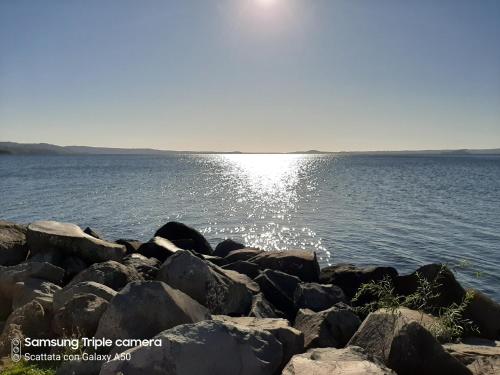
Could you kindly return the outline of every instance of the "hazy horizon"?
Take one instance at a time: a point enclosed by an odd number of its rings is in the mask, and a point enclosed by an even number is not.
[[[0,139],[13,142],[124,148],[149,148],[165,150],[267,152],[320,151],[376,151],[482,149],[499,148],[500,142],[500,3],[492,0],[477,2],[458,0],[400,2],[395,0],[367,1],[247,0],[177,1],[57,1],[0,1]]]

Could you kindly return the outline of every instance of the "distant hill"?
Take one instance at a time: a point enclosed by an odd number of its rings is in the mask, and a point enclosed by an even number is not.
[[[185,151],[163,150],[144,148],[117,148],[101,147],[79,146],[60,146],[46,143],[30,144],[11,142],[0,142],[0,155],[12,154],[13,155],[160,155],[183,154],[213,154],[217,153],[232,154],[240,154],[243,152],[237,151],[227,152],[205,151]],[[328,154],[351,155],[375,155],[386,156],[425,155],[500,155],[500,148],[494,149],[478,149],[442,150],[419,150],[415,151],[411,150],[405,151],[354,151],[330,152],[314,150],[289,152],[289,154]]]

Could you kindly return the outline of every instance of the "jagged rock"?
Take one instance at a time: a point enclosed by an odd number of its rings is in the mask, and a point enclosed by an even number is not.
[[[244,248],[242,249],[234,250],[229,252],[224,258],[225,258],[228,264],[233,263],[239,261],[247,261],[252,258],[264,252],[263,250],[254,248]]]
[[[498,339],[500,340],[500,304],[494,301],[484,294],[476,290],[472,290],[474,294],[472,299],[464,312],[464,317],[470,319],[477,327],[482,337],[493,340]]]
[[[250,308],[252,297],[252,292],[242,280],[234,277],[234,275],[212,264],[197,257],[188,251],[179,251],[167,259],[161,267],[156,279],[162,281],[185,293],[209,309],[212,313],[225,314],[247,314]]]
[[[100,375],[113,375],[120,373],[127,375],[164,375],[168,369],[168,375],[274,375],[282,360],[282,350],[280,342],[271,334],[267,331],[250,329],[237,325],[215,321],[204,321],[199,323],[181,325],[163,332],[157,336],[162,340],[162,347],[139,347],[131,349],[126,352],[131,354],[131,361],[125,361],[113,360],[103,365]]]
[[[364,267],[360,267],[350,264],[336,264],[338,265],[331,266],[321,269],[320,276],[320,283],[325,284],[332,284],[336,285],[342,289],[349,300],[353,297],[358,289],[362,284],[382,280],[385,276],[393,280],[397,277],[398,273],[393,267],[380,267],[374,266]]]
[[[109,302],[117,293],[116,291],[105,285],[95,282],[91,281],[87,281],[69,285],[55,292],[53,298],[53,308],[55,312],[64,306],[64,305],[72,299],[82,295],[91,294],[95,295]]]
[[[259,293],[255,295],[254,294],[250,311],[251,312],[247,315],[251,317],[262,318],[279,318],[283,316],[282,312],[277,311],[275,307],[268,301],[267,301],[262,293]]]
[[[98,232],[89,227],[87,227],[82,231],[85,233],[97,239],[105,240],[104,239],[104,237]]]
[[[41,221],[28,224],[27,237],[27,243],[32,253],[42,252],[49,250],[57,250],[67,255],[75,255],[90,263],[111,260],[118,260],[122,258],[126,251],[124,246],[98,239],[91,236],[83,232],[80,227],[74,224],[51,221]]]
[[[362,348],[354,346],[350,346],[342,349],[327,348],[315,349],[311,349],[305,353],[294,356],[283,371],[282,375],[397,375],[384,365],[377,359],[364,352]]]
[[[41,304],[46,312],[52,312],[53,297],[54,293],[61,289],[61,287],[53,283],[44,280],[33,278],[29,278],[23,281],[18,282],[14,285],[14,289],[12,301],[12,307],[14,310],[33,300],[35,300]]]
[[[362,323],[350,307],[343,303],[338,303],[330,308],[321,312],[317,312],[307,309],[300,309],[295,320],[294,327],[304,333],[305,345],[306,349],[317,347],[332,347],[339,348],[344,347],[354,334],[360,325]]]
[[[302,332],[294,328],[290,327],[288,320],[284,319],[268,318],[240,317],[231,317],[223,315],[214,315],[212,319],[216,320],[258,330],[264,330],[269,332],[282,344],[283,358],[281,364],[281,368],[288,362],[293,355],[304,352],[304,336]]]
[[[27,337],[34,339],[39,338],[50,338],[50,315],[45,312],[41,304],[36,301],[31,301],[12,312],[6,322],[2,333],[0,336],[0,355],[5,355],[10,354],[11,348],[11,340],[16,338],[20,340],[21,342]],[[35,348],[31,351],[35,353]]]
[[[181,249],[167,239],[160,237],[156,236],[149,241],[141,245],[137,252],[138,253],[148,258],[157,258],[160,262],[164,262],[167,258],[179,250]]]
[[[144,339],[152,337],[162,331],[181,324],[196,322],[211,318],[207,309],[182,292],[171,287],[163,282],[155,281],[131,282],[113,298],[100,320],[95,336],[101,338],[117,339],[134,338]]]
[[[114,242],[118,244],[125,246],[127,254],[131,254],[137,252],[137,251],[143,243],[141,241],[130,239],[119,239]]]
[[[231,251],[245,248],[246,247],[242,244],[231,239],[225,239],[225,240],[219,243],[216,247],[214,251],[213,255],[221,257],[225,257]]]
[[[153,280],[156,276],[162,263],[158,259],[154,258],[148,258],[143,255],[137,253],[133,253],[125,257],[122,262],[124,265],[133,267],[145,280]]]
[[[300,278],[278,271],[264,270],[255,280],[259,285],[262,292],[266,298],[270,302],[286,315],[289,320],[293,320],[298,310],[294,304],[294,292],[300,282]]]
[[[260,292],[260,286],[254,281],[246,275],[232,270],[229,270],[223,269],[224,273],[234,281],[240,283],[244,284],[253,294],[256,294]]]
[[[308,282],[317,282],[319,279],[319,275],[320,271],[315,252],[300,250],[290,250],[288,251],[265,251],[249,259],[245,259],[257,265],[263,269],[270,269],[280,271],[298,277],[303,281]]]
[[[117,291],[124,287],[127,283],[135,281],[142,281],[143,279],[133,267],[126,266],[114,261],[107,261],[100,263],[95,263],[75,276],[71,281],[69,285],[73,285],[85,281],[93,281],[97,283],[105,285]]]
[[[26,243],[26,226],[0,220],[0,265],[5,266],[10,266],[18,264],[22,262],[26,259],[29,250]]]
[[[260,268],[256,265],[253,263],[246,261],[238,261],[225,265],[221,267],[228,270],[231,270],[244,274],[253,279],[257,277],[258,276],[260,272]]]
[[[222,267],[227,264],[227,261],[223,258],[217,256],[209,255],[202,255],[203,259],[208,261],[220,267]]]
[[[213,252],[212,248],[208,242],[200,232],[182,223],[176,222],[168,222],[155,233],[155,235],[169,240],[181,248],[188,250],[193,250],[201,254],[211,255]],[[188,240],[192,241],[193,246],[187,246],[186,242],[183,243],[184,247],[179,243],[183,240]]]
[[[379,310],[368,315],[348,344],[362,347],[367,352],[382,359],[386,365],[401,375],[422,374],[436,375],[441,374],[471,374],[470,370],[449,354],[443,348],[426,328],[416,321],[414,317],[425,316],[417,312],[412,313],[407,309],[399,309],[394,311]]]
[[[460,343],[451,343],[443,345],[446,351],[469,368],[474,375],[494,375],[500,373],[500,341],[495,341],[477,338],[469,338]]]
[[[297,308],[306,308],[317,312],[325,310],[339,302],[347,302],[346,298],[342,290],[337,286],[329,284],[324,285],[316,283],[300,283],[295,290],[294,295],[294,303]]]

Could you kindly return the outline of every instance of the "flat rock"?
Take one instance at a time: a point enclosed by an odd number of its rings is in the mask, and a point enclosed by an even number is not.
[[[53,296],[53,307],[54,311],[56,311],[63,307],[67,302],[76,297],[81,295],[92,294],[104,299],[109,302],[117,293],[116,291],[109,287],[105,285],[96,282],[90,281],[85,281],[66,286],[63,288],[55,292]]]
[[[385,366],[377,359],[364,352],[363,348],[351,346],[341,349],[328,348],[312,349],[303,354],[295,355],[288,364],[281,375],[396,375],[393,371]]]
[[[319,278],[320,269],[317,261],[316,254],[313,252],[302,250],[291,250],[287,251],[265,251],[247,260],[258,265],[260,267],[264,269],[270,269],[280,271],[298,277],[303,281],[308,282],[317,282]]]
[[[0,265],[5,266],[10,266],[18,264],[22,262],[26,259],[29,250],[26,241],[26,233],[27,229],[26,226],[20,225],[6,221],[0,220]]]
[[[304,333],[305,345],[306,349],[321,347],[330,347],[339,348],[344,347],[354,334],[362,322],[347,304],[339,303],[328,309],[320,312],[315,312],[308,309],[300,309],[295,320],[294,327]]]
[[[451,343],[442,345],[446,351],[456,358],[462,363],[468,367],[474,375],[494,375],[500,373],[500,341],[495,341],[478,338],[469,338],[460,343]]]
[[[181,324],[192,323],[211,318],[207,309],[182,292],[171,287],[163,282],[155,281],[131,282],[113,298],[99,321],[96,337],[113,339],[137,338],[141,339],[150,338],[162,331]]]
[[[50,221],[38,221],[28,225],[27,236],[27,243],[31,251],[34,253],[50,250],[57,250],[68,255],[75,255],[89,262],[101,262],[109,260],[118,260],[122,258],[126,251],[125,247],[121,245],[101,240],[85,233],[75,224]]]
[[[245,281],[211,263],[197,257],[188,251],[178,251],[173,255],[162,265],[158,274],[157,279],[185,293],[206,307],[214,314],[247,314],[250,308],[252,297],[252,292]]]
[[[75,276],[71,281],[69,285],[73,285],[85,281],[91,281],[105,285],[117,291],[124,287],[127,283],[135,281],[142,281],[143,279],[133,267],[126,266],[115,261],[108,261],[100,263],[95,263]]]
[[[115,375],[119,373],[127,375],[182,375],[274,375],[282,360],[282,350],[281,343],[269,332],[262,330],[256,330],[218,321],[204,321],[199,323],[181,325],[163,332],[156,336],[162,340],[162,347],[136,347],[124,353],[131,353],[131,361],[125,361],[113,360],[104,364],[99,375]]]
[[[155,235],[169,240],[181,248],[188,250],[193,250],[201,254],[211,255],[213,253],[213,249],[203,235],[195,229],[179,222],[168,222],[155,233]],[[192,246],[187,245],[192,243]]]
[[[294,303],[297,308],[306,308],[318,312],[329,308],[339,302],[348,302],[341,288],[337,286],[330,284],[306,283],[300,283],[295,290],[294,295]]]
[[[235,241],[231,239],[225,239],[225,240],[219,243],[216,247],[214,251],[213,255],[221,257],[225,257],[231,251],[245,248],[245,245],[241,243]]]
[[[182,250],[170,241],[164,238],[156,236],[149,241],[141,245],[136,252],[148,258],[157,258],[160,262],[164,262],[167,258],[179,250]]]

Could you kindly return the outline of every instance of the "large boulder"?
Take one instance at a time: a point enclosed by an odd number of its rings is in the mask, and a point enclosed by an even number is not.
[[[300,283],[295,290],[294,295],[294,303],[297,308],[306,308],[318,312],[329,308],[339,302],[347,302],[346,298],[342,290],[337,286],[330,284],[323,285],[316,283]]]
[[[362,348],[354,346],[350,346],[342,349],[327,348],[315,349],[311,349],[303,354],[295,355],[288,364],[281,375],[397,375],[384,365],[376,358],[366,353]]]
[[[126,266],[115,261],[108,261],[100,263],[96,263],[76,275],[71,281],[69,285],[73,285],[85,281],[91,281],[105,285],[117,291],[118,291],[130,282],[137,281],[142,281],[143,279],[133,267]]]
[[[91,281],[85,281],[74,284],[69,285],[55,292],[53,296],[53,305],[54,311],[56,311],[63,307],[69,301],[78,296],[92,294],[105,300],[109,302],[117,293],[117,292],[108,286]]]
[[[336,285],[342,289],[350,301],[358,289],[362,284],[371,282],[372,281],[379,281],[386,277],[390,279],[395,279],[399,273],[392,267],[378,267],[376,266],[360,267],[350,264],[339,264],[323,268],[320,273],[320,282],[323,284],[332,284]]]
[[[63,337],[92,337],[95,333],[100,319],[108,305],[108,301],[93,294],[83,294],[75,297],[66,302],[63,307],[56,311],[53,318],[52,325],[54,332]]]
[[[122,258],[126,251],[124,246],[98,239],[83,232],[81,228],[74,224],[51,221],[40,221],[28,224],[27,237],[27,243],[31,252],[35,253],[49,250],[56,250],[68,255],[76,255],[81,258],[90,263],[111,260],[118,260]]]
[[[313,252],[302,250],[291,250],[287,251],[265,251],[247,260],[255,264],[264,269],[270,269],[284,272],[297,277],[306,282],[317,282],[319,278],[320,269],[317,261],[316,254]]]
[[[495,375],[500,373],[500,341],[493,341],[485,339],[475,338],[468,338],[459,343],[450,343],[443,345],[446,351],[456,358],[462,363],[468,367],[474,375]]]
[[[494,301],[489,297],[477,290],[472,290],[473,295],[472,299],[464,312],[464,317],[470,319],[477,327],[481,336],[488,339],[495,340],[500,340],[500,304]]]
[[[167,259],[160,269],[156,279],[164,282],[177,289],[185,293],[206,307],[214,314],[247,314],[250,308],[252,297],[252,292],[244,281],[239,277],[238,278],[233,274],[209,262],[203,260],[197,257],[188,251],[179,251]]]
[[[213,253],[213,249],[203,235],[195,229],[188,226],[182,223],[176,222],[168,222],[155,233],[155,235],[169,240],[181,248],[188,250],[193,250],[201,254],[211,255]],[[187,245],[192,242],[192,246]]]
[[[156,258],[148,258],[143,255],[136,253],[132,253],[123,258],[122,262],[124,265],[133,267],[145,280],[153,280],[156,276],[162,263]]]
[[[10,266],[18,264],[22,262],[26,259],[29,250],[26,243],[26,226],[20,225],[6,221],[0,220],[0,265],[5,266]]]
[[[163,332],[156,337],[160,339],[163,345],[150,347],[138,347],[128,350],[125,354],[130,353],[131,357],[129,361],[113,360],[104,364],[99,375],[114,375],[119,373],[125,375],[162,375],[166,374],[175,375],[274,375],[282,360],[282,347],[279,341],[269,332],[262,330],[256,330],[218,321],[205,321],[194,324],[181,325]]]
[[[222,268],[229,270],[231,270],[244,274],[253,279],[257,277],[261,271],[259,267],[253,263],[246,261],[237,261],[229,264],[223,265]]]
[[[100,338],[119,339],[133,338],[140,339],[150,338],[162,331],[181,324],[198,322],[206,319],[210,319],[210,315],[207,309],[182,292],[173,288],[166,284],[158,281],[131,282],[113,298],[100,320],[95,336]]]
[[[298,309],[296,307],[294,303],[294,294],[297,287],[300,283],[300,278],[278,271],[264,270],[255,280],[259,285],[262,292],[268,301],[270,301],[277,308],[284,313],[289,320],[293,320]]]
[[[265,330],[271,333],[282,345],[283,354],[282,367],[288,362],[293,355],[304,352],[304,336],[302,332],[294,328],[290,327],[289,323],[286,319],[282,319],[243,317],[232,317],[221,315],[214,315],[212,319],[216,320],[258,330]]]
[[[362,347],[367,352],[378,357],[389,367],[400,375],[427,374],[431,375],[446,374],[471,374],[470,370],[444,350],[429,331],[417,320],[419,315],[424,318],[423,314],[406,309],[398,309],[394,311],[380,310],[369,314],[348,344]]]
[[[344,347],[354,334],[360,325],[360,320],[350,307],[343,303],[339,303],[328,309],[320,312],[315,312],[308,309],[300,309],[295,320],[294,327],[304,333],[305,345],[306,349],[318,347],[332,347],[339,348]]]
[[[33,300],[37,301],[44,307],[45,311],[50,312],[52,311],[53,300],[53,296],[61,287],[48,281],[34,278],[28,278],[28,279],[18,282],[14,285],[14,289],[12,301],[12,307],[14,310]]]
[[[225,239],[225,240],[219,243],[216,247],[214,251],[213,255],[221,257],[224,257],[231,251],[245,248],[244,244],[235,241],[231,239]]]
[[[283,314],[280,312],[268,301],[266,299],[262,293],[259,293],[253,296],[251,308],[248,316],[252,317],[261,318],[280,318]]]
[[[157,258],[160,262],[164,262],[169,256],[181,249],[170,241],[164,238],[156,236],[149,241],[141,245],[136,252],[148,258]]]

